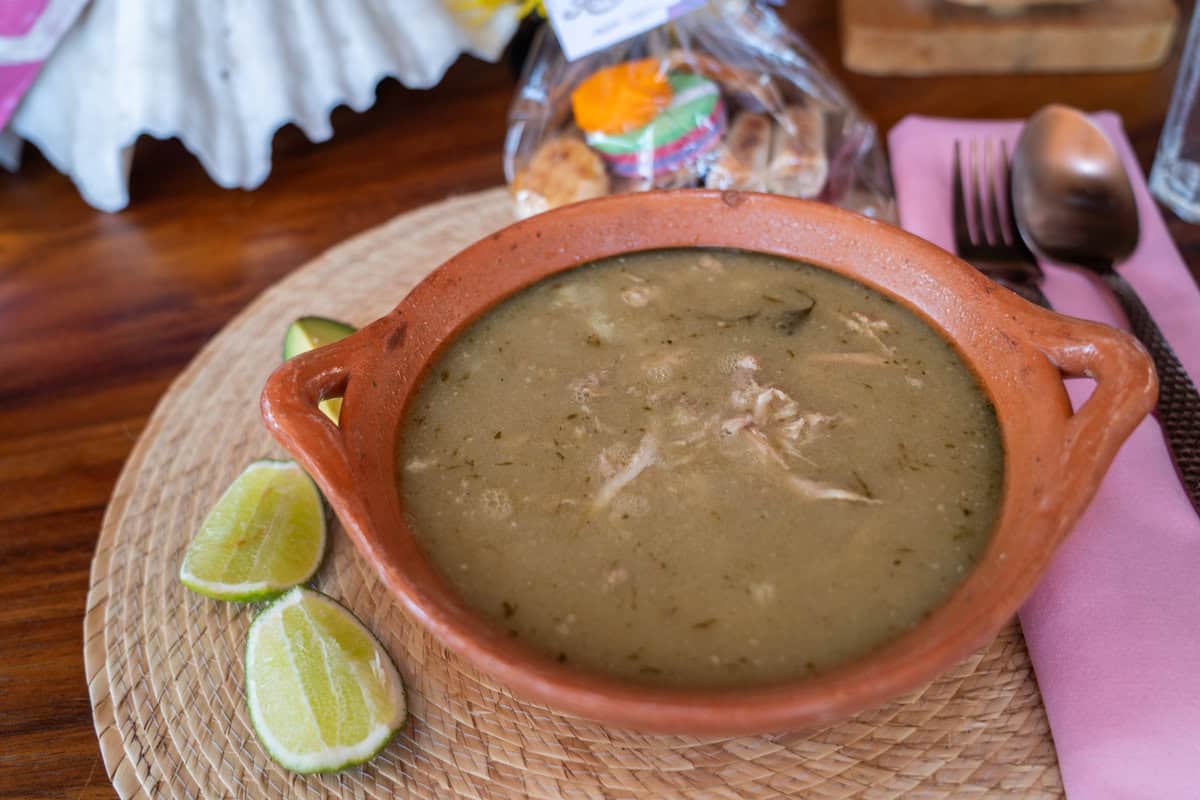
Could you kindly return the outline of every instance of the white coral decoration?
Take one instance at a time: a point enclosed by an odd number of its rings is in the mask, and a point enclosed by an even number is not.
[[[374,104],[376,83],[388,75],[415,89],[433,86],[463,50],[494,61],[515,29],[516,19],[510,8],[476,29],[460,22],[437,0],[94,0],[49,61],[12,120],[10,130],[38,146],[49,161],[73,179],[87,203],[110,212],[128,205],[128,171],[135,141],[142,133],[161,138],[178,136],[221,187],[255,189],[269,176],[272,136],[279,127],[294,121],[313,142],[330,138],[329,113],[340,103],[360,112]]]

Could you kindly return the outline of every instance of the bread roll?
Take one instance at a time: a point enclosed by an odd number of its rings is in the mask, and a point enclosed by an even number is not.
[[[828,175],[828,165],[825,149],[825,127],[823,113],[814,106],[788,106],[780,115],[772,133],[771,154],[766,183],[767,191],[803,198],[813,198],[821,193]]]
[[[515,176],[511,188],[519,217],[524,218],[561,205],[609,194],[609,180],[603,163],[599,156],[580,139],[568,135],[542,143],[527,166]]]
[[[718,152],[715,162],[707,174],[705,184],[709,188],[724,190],[765,191],[767,187],[766,170],[769,161],[772,136],[772,124],[768,115],[742,111],[733,121]]]

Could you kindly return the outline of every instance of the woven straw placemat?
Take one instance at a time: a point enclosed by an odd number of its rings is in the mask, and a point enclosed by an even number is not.
[[[292,318],[314,313],[361,325],[389,311],[417,280],[457,250],[512,220],[506,192],[493,190],[450,200],[410,213],[336,247],[263,294],[207,345],[164,396],[123,470],[106,515],[95,555],[85,623],[85,659],[96,728],[108,774],[121,797],[354,798],[750,798],[871,798],[1012,795],[1035,798],[1062,795],[1053,745],[1023,641],[1016,625],[928,686],[881,708],[816,733],[736,738],[657,736],[609,728],[524,702],[447,651],[404,615],[337,525],[316,586],[352,609],[384,642],[407,681],[411,718],[401,735],[371,763],[338,775],[298,777],[275,766],[258,746],[242,704],[243,646],[254,608],[211,601],[184,590],[176,576],[182,553],[207,510],[233,478],[254,458],[284,456],[258,421],[258,393],[279,360],[283,330]]]

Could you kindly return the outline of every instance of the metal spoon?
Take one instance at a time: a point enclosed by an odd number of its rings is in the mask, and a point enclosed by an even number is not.
[[[1132,253],[1139,238],[1138,214],[1131,185],[1116,149],[1102,131],[1081,112],[1061,105],[1050,105],[1033,115],[1025,126],[1014,151],[1012,179],[1013,205],[1018,229],[1028,245],[1056,261],[1076,265],[1097,274],[1115,293],[1135,334],[1152,355],[1159,376],[1160,388],[1157,413],[1171,452],[1193,506],[1200,512],[1200,394],[1133,287],[1113,267]]]

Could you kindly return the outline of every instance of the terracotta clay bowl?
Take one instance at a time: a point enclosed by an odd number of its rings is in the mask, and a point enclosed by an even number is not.
[[[410,292],[393,312],[346,339],[288,361],[271,376],[262,395],[262,416],[275,437],[315,478],[355,543],[411,617],[466,660],[526,698],[606,723],[660,732],[731,735],[816,727],[842,719],[926,683],[989,640],[1014,614],[1093,495],[1116,450],[1155,403],[1157,385],[1151,361],[1135,339],[1113,328],[1048,312],[993,284],[958,258],[899,229],[829,206],[770,195],[687,191],[613,196],[554,210],[496,232],[445,262]],[[872,286],[912,309],[950,340],[979,378],[998,414],[1006,456],[1003,499],[996,530],[978,566],[942,606],[914,628],[867,656],[814,678],[737,690],[674,690],[641,686],[573,669],[527,649],[468,608],[425,558],[406,524],[396,485],[397,440],[405,410],[427,367],[462,329],[506,297],[554,273],[605,257],[647,249],[712,246],[776,254],[814,263]],[[1074,415],[1062,383],[1064,375],[1094,378],[1094,394]],[[344,395],[339,429],[317,409],[321,398]]]

